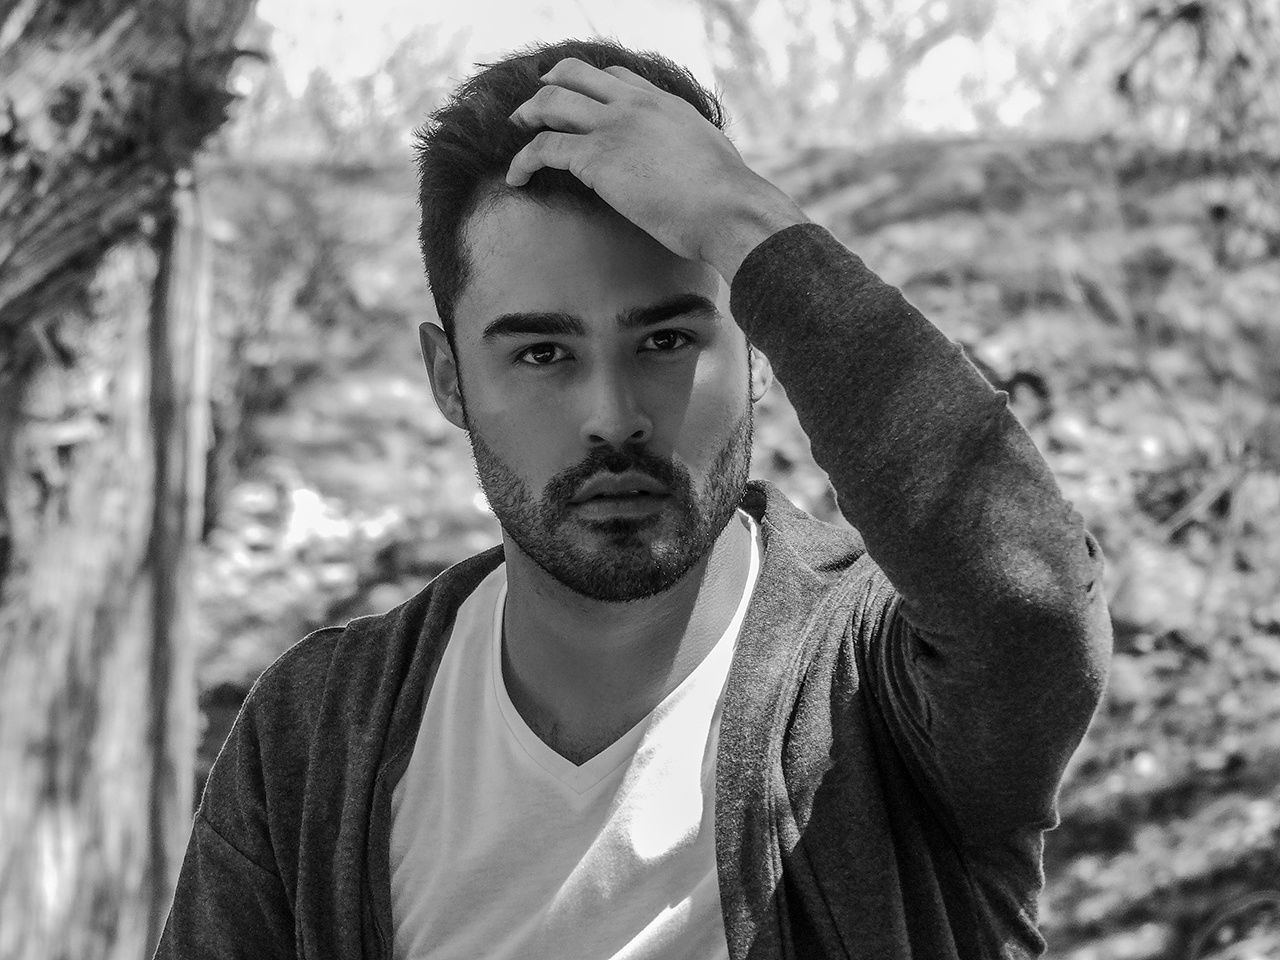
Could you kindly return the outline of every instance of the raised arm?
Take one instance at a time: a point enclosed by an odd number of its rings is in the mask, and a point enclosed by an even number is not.
[[[1052,827],[1053,801],[1064,767],[1084,733],[1104,686],[1111,637],[1101,580],[1103,562],[1097,543],[1061,493],[1045,461],[1007,406],[1007,394],[993,390],[957,346],[821,227],[806,225],[781,230],[750,252],[732,287],[733,315],[771,360],[811,441],[815,460],[829,472],[842,511],[859,532],[887,581],[871,600],[859,637],[870,665],[869,682],[902,750],[929,781],[967,839],[983,841],[1030,827]]]

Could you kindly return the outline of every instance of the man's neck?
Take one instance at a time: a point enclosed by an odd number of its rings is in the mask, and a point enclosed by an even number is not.
[[[575,763],[581,763],[609,745],[654,708],[697,667],[731,622],[745,587],[750,565],[751,534],[740,513],[731,520],[706,556],[669,590],[645,599],[623,603],[594,601],[570,590],[543,571],[508,540],[506,544],[507,590],[502,649],[503,675],[511,700],[527,723],[548,745]]]

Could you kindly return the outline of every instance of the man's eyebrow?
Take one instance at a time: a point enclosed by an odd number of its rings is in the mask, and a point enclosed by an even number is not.
[[[580,335],[584,333],[584,326],[578,318],[564,312],[537,312],[521,313],[517,312],[500,315],[484,327],[481,337],[485,343],[504,336],[531,335],[544,335],[557,336]]]
[[[675,317],[690,314],[717,314],[716,304],[706,296],[690,293],[673,296],[650,306],[628,309],[618,317],[618,325],[624,329],[632,329],[662,323]]]
[[[579,318],[565,312],[517,312],[500,315],[484,327],[481,338],[486,343],[505,336],[534,335],[559,336],[579,336],[585,334],[585,326]],[[717,309],[713,301],[702,295],[687,293],[667,298],[655,304],[625,310],[616,318],[621,329],[633,329],[658,324],[679,316],[696,313],[716,315]]]

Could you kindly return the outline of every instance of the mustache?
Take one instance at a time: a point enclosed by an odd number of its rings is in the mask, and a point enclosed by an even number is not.
[[[589,480],[602,473],[620,474],[631,471],[645,474],[663,485],[679,499],[686,499],[690,484],[690,476],[687,470],[673,461],[639,448],[621,449],[604,448],[593,451],[583,460],[553,477],[544,487],[544,501],[559,505],[565,503]]]

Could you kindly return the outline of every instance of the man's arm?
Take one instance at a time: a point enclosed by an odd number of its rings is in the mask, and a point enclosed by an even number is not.
[[[295,955],[293,915],[287,903],[281,878],[269,866],[256,862],[226,839],[202,814],[197,813],[173,901],[154,960],[224,960],[258,958],[291,958]]]
[[[1007,394],[993,390],[956,345],[821,227],[805,225],[782,230],[752,250],[731,288],[733,315],[770,358],[810,439],[815,460],[827,470],[844,512],[893,588],[871,598],[864,633],[876,696],[902,750],[931,784],[966,839],[984,841],[1028,827],[1050,828],[1055,792],[1068,759],[1080,742],[1102,692],[1112,636],[1101,582],[1103,562],[1098,545],[1060,491],[1043,458],[1007,406]]]
[[[265,772],[269,762],[263,755],[262,732],[258,706],[264,678],[258,679],[213,766],[196,815],[172,903],[154,960],[284,960],[295,956],[294,914],[279,870],[268,824]]]
[[[568,58],[543,76],[547,86],[513,113],[513,122],[544,129],[513,159],[506,182],[519,187],[542,165],[569,170],[618,211],[678,255],[710,263],[731,285],[731,310],[749,337],[770,357],[842,505],[893,588],[872,602],[882,615],[865,636],[877,673],[871,677],[903,750],[944,801],[967,840],[988,840],[996,832],[1051,826],[1052,800],[1066,761],[1080,741],[1102,691],[1110,649],[1109,621],[1101,588],[1102,556],[1029,437],[1007,408],[1007,394],[994,391],[954,344],[822,228],[809,224],[786,195],[748,168],[724,135],[689,105],[618,66],[602,71]]]

